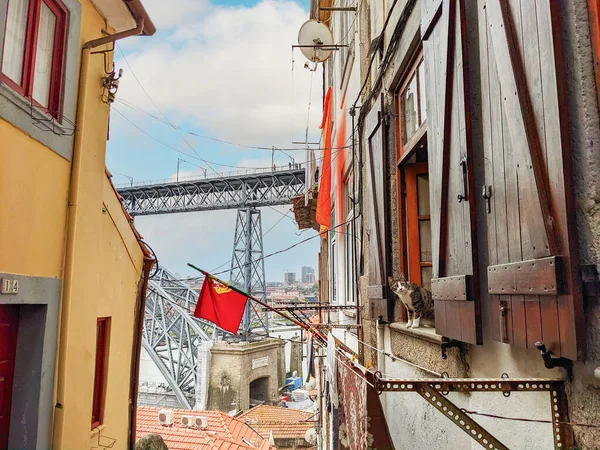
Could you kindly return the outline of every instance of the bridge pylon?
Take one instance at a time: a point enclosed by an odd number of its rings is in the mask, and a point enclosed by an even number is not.
[[[249,294],[266,303],[266,288],[264,264],[263,239],[261,219],[261,210],[249,207],[238,209],[237,215],[232,259],[230,271],[230,283],[243,290]],[[269,336],[268,317],[268,312],[262,311],[260,306],[248,300],[242,322],[242,340],[248,340],[257,335]]]

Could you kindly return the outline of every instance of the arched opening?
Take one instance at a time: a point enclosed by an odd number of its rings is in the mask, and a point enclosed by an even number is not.
[[[269,376],[259,378],[251,382],[249,388],[249,403],[251,407],[262,404],[266,404],[268,400]]]

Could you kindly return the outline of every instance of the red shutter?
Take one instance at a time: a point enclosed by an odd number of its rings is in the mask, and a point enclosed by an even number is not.
[[[384,320],[388,320],[387,293],[387,227],[385,209],[387,204],[386,193],[387,178],[386,174],[384,152],[384,125],[381,119],[381,102],[377,101],[366,117],[365,126],[366,151],[367,155],[366,175],[368,198],[368,261],[369,283],[368,287],[369,315],[373,320],[381,316]]]
[[[422,26],[428,120],[428,147],[432,240],[432,292],[435,303],[435,318],[436,332],[446,337],[474,344],[482,344],[479,289],[478,288],[477,245],[475,235],[475,196],[470,118],[465,14],[463,0],[423,0],[422,5]]]
[[[585,342],[585,327],[575,251],[576,247],[574,219],[575,205],[572,189],[566,106],[567,98],[562,57],[559,2],[545,1],[488,0],[479,2],[479,33],[482,93],[482,118],[486,192],[490,202],[487,218],[489,258],[488,277],[488,292],[491,296],[492,334],[495,340],[533,349],[536,341],[543,341],[553,354],[576,359],[578,347],[582,350]]]

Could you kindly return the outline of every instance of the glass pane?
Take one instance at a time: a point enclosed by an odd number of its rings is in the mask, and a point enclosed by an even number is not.
[[[419,220],[419,236],[420,244],[421,262],[431,262],[432,258],[432,250],[431,229],[431,225],[430,220]]]
[[[431,289],[432,267],[422,267],[421,270],[421,286],[425,288],[430,291],[431,291]]]
[[[56,17],[46,5],[42,2],[40,12],[40,17],[38,35],[38,39],[36,45],[36,56],[33,83],[33,88],[32,97],[44,107],[48,107],[51,82],[51,75],[54,40],[56,24]]]
[[[418,216],[430,216],[430,207],[429,186],[428,175],[417,175],[417,188],[418,210]]]
[[[413,135],[418,128],[417,103],[417,82],[416,77],[413,77],[402,95],[401,104],[403,120],[403,143],[407,142],[409,138]]]
[[[8,4],[4,48],[2,60],[2,72],[13,81],[20,85],[22,84],[23,69],[25,45],[25,40],[27,24],[27,18],[29,6],[29,0],[10,0]]]
[[[426,109],[426,94],[424,66],[421,62],[418,69],[419,91],[419,98],[420,116],[420,120],[419,125],[426,120],[427,116]]]

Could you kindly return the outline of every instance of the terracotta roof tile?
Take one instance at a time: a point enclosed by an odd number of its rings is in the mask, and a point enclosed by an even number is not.
[[[282,438],[304,438],[307,429],[314,427],[314,414],[304,411],[265,405],[259,405],[240,414],[236,417],[243,421],[258,432],[267,439],[271,430],[275,439]]]
[[[138,407],[136,423],[136,440],[147,434],[151,433],[160,434],[170,450],[269,450],[269,441],[238,419],[218,411],[204,411],[177,409],[173,409],[174,417],[174,423],[172,427],[161,426],[158,421],[158,414],[159,408],[147,407]],[[208,423],[207,429],[203,430],[180,427],[182,415],[206,416]],[[243,438],[250,442],[254,447],[244,442]]]

